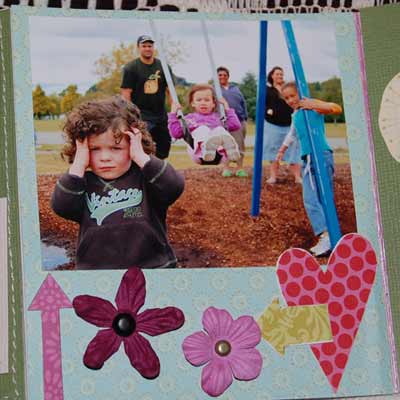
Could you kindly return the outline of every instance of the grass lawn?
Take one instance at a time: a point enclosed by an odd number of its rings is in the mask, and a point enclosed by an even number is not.
[[[338,124],[331,123],[327,123],[326,125],[325,123],[327,137],[334,138],[347,138],[347,133],[346,124],[344,123],[336,123]]]
[[[347,133],[346,132],[346,124],[344,123],[336,123],[338,124],[330,123],[326,123],[325,126],[327,137],[336,138],[346,138]],[[253,121],[249,121],[247,125],[247,131],[248,135],[255,135],[255,124]]]
[[[36,154],[36,160],[37,174],[56,173],[60,173],[65,172],[68,168],[68,164],[61,159],[60,152],[55,150],[40,150],[40,146]],[[201,166],[193,162],[185,151],[179,150],[171,152],[168,161],[177,169],[201,168]],[[249,167],[253,165],[253,156],[251,152],[246,153],[245,162],[244,161],[245,167]]]
[[[34,120],[34,127],[37,132],[54,132],[61,131],[63,123],[62,119],[58,120]],[[327,136],[330,137],[342,138],[346,137],[346,124],[342,123],[335,124],[331,123],[327,123],[325,126],[326,128]],[[247,132],[249,136],[255,135],[255,124],[252,120],[248,122]]]
[[[37,174],[52,173],[58,173],[65,172],[69,166],[60,158],[61,145],[55,145],[45,144],[37,147]],[[173,144],[171,153],[168,161],[177,169],[201,168],[201,165],[194,164],[186,152],[184,146],[174,146]],[[39,132],[55,132],[61,130],[62,120],[35,120],[35,129]],[[346,137],[346,124],[333,124],[326,124],[327,137],[331,137],[342,138]],[[348,151],[341,151],[335,151],[335,162],[340,164],[349,162],[349,158]],[[254,162],[253,147],[248,147],[246,153],[244,163],[244,167],[252,167]],[[248,135],[254,135],[255,125],[252,121],[248,123]]]
[[[36,154],[37,174],[56,173],[64,173],[68,168],[68,164],[61,159],[60,152],[61,146],[53,146],[52,150],[48,149],[51,145],[47,145],[47,150],[43,150],[40,145]],[[185,151],[181,149],[173,149],[168,160],[176,169],[203,168],[199,165],[194,163],[193,162]],[[348,151],[338,151],[334,153],[335,159],[335,163],[339,164],[348,163],[349,161]],[[253,167],[254,157],[252,151],[247,151],[245,155],[244,166],[249,168]],[[268,163],[264,162],[264,166]]]
[[[59,119],[57,120],[34,120],[34,127],[37,132],[57,132],[62,130],[63,122],[64,124],[64,119]]]
[[[41,151],[36,153],[36,167],[37,171],[36,172],[38,175],[50,173],[54,173],[58,174],[59,173],[66,172],[68,168],[68,164],[62,160],[59,152],[51,151]]]

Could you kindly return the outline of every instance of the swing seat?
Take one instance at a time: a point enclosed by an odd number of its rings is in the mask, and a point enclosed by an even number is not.
[[[214,160],[210,161],[204,161],[202,158],[201,160],[201,164],[199,165],[216,165],[220,164],[222,157],[222,155],[221,154],[217,152],[215,157]]]
[[[184,118],[182,114],[182,116],[180,120],[184,134],[183,139],[193,150],[194,146],[194,140],[191,134]],[[206,161],[202,159],[199,160],[201,160],[200,165],[216,165],[220,164],[222,157],[221,153],[216,152],[216,155],[213,161]]]

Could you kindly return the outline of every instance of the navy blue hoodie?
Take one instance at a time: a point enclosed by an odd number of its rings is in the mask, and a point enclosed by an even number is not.
[[[176,258],[167,236],[166,224],[167,208],[182,194],[184,187],[184,177],[166,162],[152,156],[141,170],[133,161],[131,167],[123,176],[111,181],[106,181],[89,171],[85,173],[84,178],[66,173],[59,179],[54,190],[51,201],[52,209],[61,217],[78,222],[80,226],[76,257],[76,269],[123,269],[135,266],[143,268],[162,268],[174,266]]]

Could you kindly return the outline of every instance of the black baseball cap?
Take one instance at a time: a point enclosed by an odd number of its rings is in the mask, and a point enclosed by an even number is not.
[[[138,37],[137,41],[137,45],[147,42],[155,43],[154,42],[154,41],[151,36],[147,35],[142,35]]]

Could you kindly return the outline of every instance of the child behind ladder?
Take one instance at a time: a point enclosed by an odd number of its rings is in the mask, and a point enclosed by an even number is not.
[[[217,102],[214,90],[210,85],[194,85],[189,94],[189,102],[194,112],[185,116],[185,122],[192,138],[187,138],[180,120],[177,113],[181,108],[180,104],[173,103],[168,118],[168,125],[170,133],[173,138],[184,138],[188,145],[188,151],[193,161],[199,164],[210,163],[224,161],[228,160],[235,161],[240,158],[240,153],[236,141],[229,132],[235,131],[241,128],[240,122],[234,110],[230,108],[228,104],[224,98],[219,99],[220,103],[224,106],[226,114],[226,130],[224,127],[219,114],[216,112]]]
[[[295,111],[292,117],[292,125],[277,155],[277,162],[281,161],[285,152],[296,136],[298,137],[301,147],[301,157],[303,161],[302,171],[303,179],[303,202],[314,233],[318,238],[318,243],[309,250],[316,256],[322,256],[328,254],[331,250],[331,244],[327,228],[326,220],[321,201],[320,195],[317,189],[314,166],[310,163],[311,146],[305,124],[304,112],[298,110],[313,110],[319,117],[322,125],[324,122],[323,114],[340,114],[343,110],[337,103],[330,103],[315,99],[300,99],[296,85],[293,81],[284,85],[281,91],[285,100]],[[324,129],[322,140],[323,148],[324,165],[326,169],[330,185],[333,193],[333,179],[334,171],[333,152],[327,142]]]

